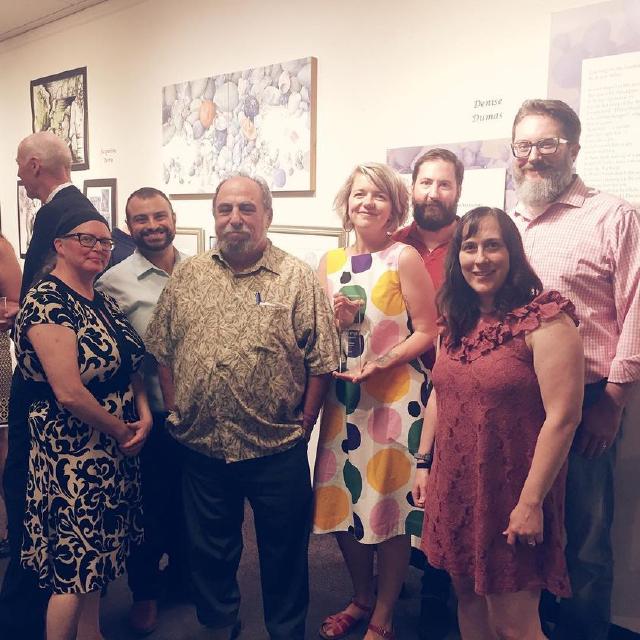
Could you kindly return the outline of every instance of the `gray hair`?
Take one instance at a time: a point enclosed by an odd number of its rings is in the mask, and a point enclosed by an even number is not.
[[[268,212],[272,211],[272,197],[270,189],[266,181],[261,176],[252,176],[244,172],[236,172],[228,175],[219,183],[214,194],[212,204],[213,213],[215,214],[216,204],[217,198],[222,187],[227,181],[236,178],[245,178],[254,182],[259,188],[261,192],[263,208]]]
[[[40,163],[42,168],[47,172],[54,175],[62,173],[68,174],[71,170],[72,158],[70,149],[66,142],[50,131],[42,131],[29,135],[21,141],[18,147],[18,154],[24,161],[35,157]]]

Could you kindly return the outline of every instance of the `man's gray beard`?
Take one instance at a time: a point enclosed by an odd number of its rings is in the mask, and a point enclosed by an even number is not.
[[[236,241],[230,241],[220,237],[217,241],[218,247],[223,256],[229,256],[233,258],[238,258],[250,253],[252,242],[251,238],[248,238]]]
[[[536,180],[528,180],[525,175],[520,175],[514,171],[514,179],[516,186],[516,193],[520,202],[528,206],[539,206],[549,204],[557,199],[569,185],[573,178],[573,169],[571,165],[562,170],[554,171],[550,176]]]

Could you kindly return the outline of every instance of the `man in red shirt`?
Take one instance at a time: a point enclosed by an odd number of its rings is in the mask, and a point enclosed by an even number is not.
[[[437,292],[444,280],[444,263],[448,248],[457,226],[458,219],[456,214],[464,173],[464,166],[455,154],[448,150],[440,148],[432,148],[415,161],[412,176],[412,187],[413,221],[410,225],[399,230],[394,235],[394,240],[408,244],[416,248],[423,259]],[[423,356],[423,363],[431,370],[434,360],[435,352]]]
[[[399,230],[394,234],[394,239],[414,246],[420,252],[437,291],[444,280],[443,266],[449,243],[455,231],[457,224],[456,212],[464,174],[464,166],[455,154],[448,150],[440,148],[433,148],[425,153],[416,160],[412,175],[412,198],[414,223]]]
[[[412,246],[420,253],[437,292],[444,280],[444,264],[449,244],[455,232],[458,222],[456,212],[464,174],[464,166],[455,154],[448,150],[440,148],[433,148],[422,155],[415,162],[412,175],[412,200],[414,222],[394,233],[394,239]],[[447,572],[431,567],[423,553],[414,547],[412,551],[412,564],[424,570],[422,585],[419,635],[422,640],[441,640],[447,637],[451,626],[450,614],[447,605],[450,588],[450,580]],[[431,370],[435,360],[435,348],[421,356],[424,365]]]

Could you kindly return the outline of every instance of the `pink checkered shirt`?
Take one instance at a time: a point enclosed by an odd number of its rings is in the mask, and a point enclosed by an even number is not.
[[[534,216],[518,212],[518,204],[511,216],[521,233],[526,253],[532,266],[542,281],[546,290],[557,289],[575,304],[585,351],[586,384],[607,377],[611,382],[624,383],[640,380],[640,217],[631,204],[617,197],[588,188],[577,175],[567,190],[540,215]]]

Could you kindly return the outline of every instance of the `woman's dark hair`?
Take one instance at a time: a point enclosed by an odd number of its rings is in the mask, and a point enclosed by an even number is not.
[[[520,234],[515,224],[502,209],[487,207],[478,207],[470,211],[462,218],[452,239],[445,262],[445,281],[437,297],[439,310],[446,320],[450,343],[454,346],[459,346],[462,337],[469,333],[476,325],[480,315],[479,300],[476,293],[467,283],[462,273],[459,257],[461,246],[464,240],[477,233],[481,220],[488,216],[493,216],[497,221],[501,231],[503,241],[509,254],[509,270],[505,282],[495,296],[495,307],[497,312],[503,316],[512,310],[529,302],[542,292],[543,285],[526,258]]]

